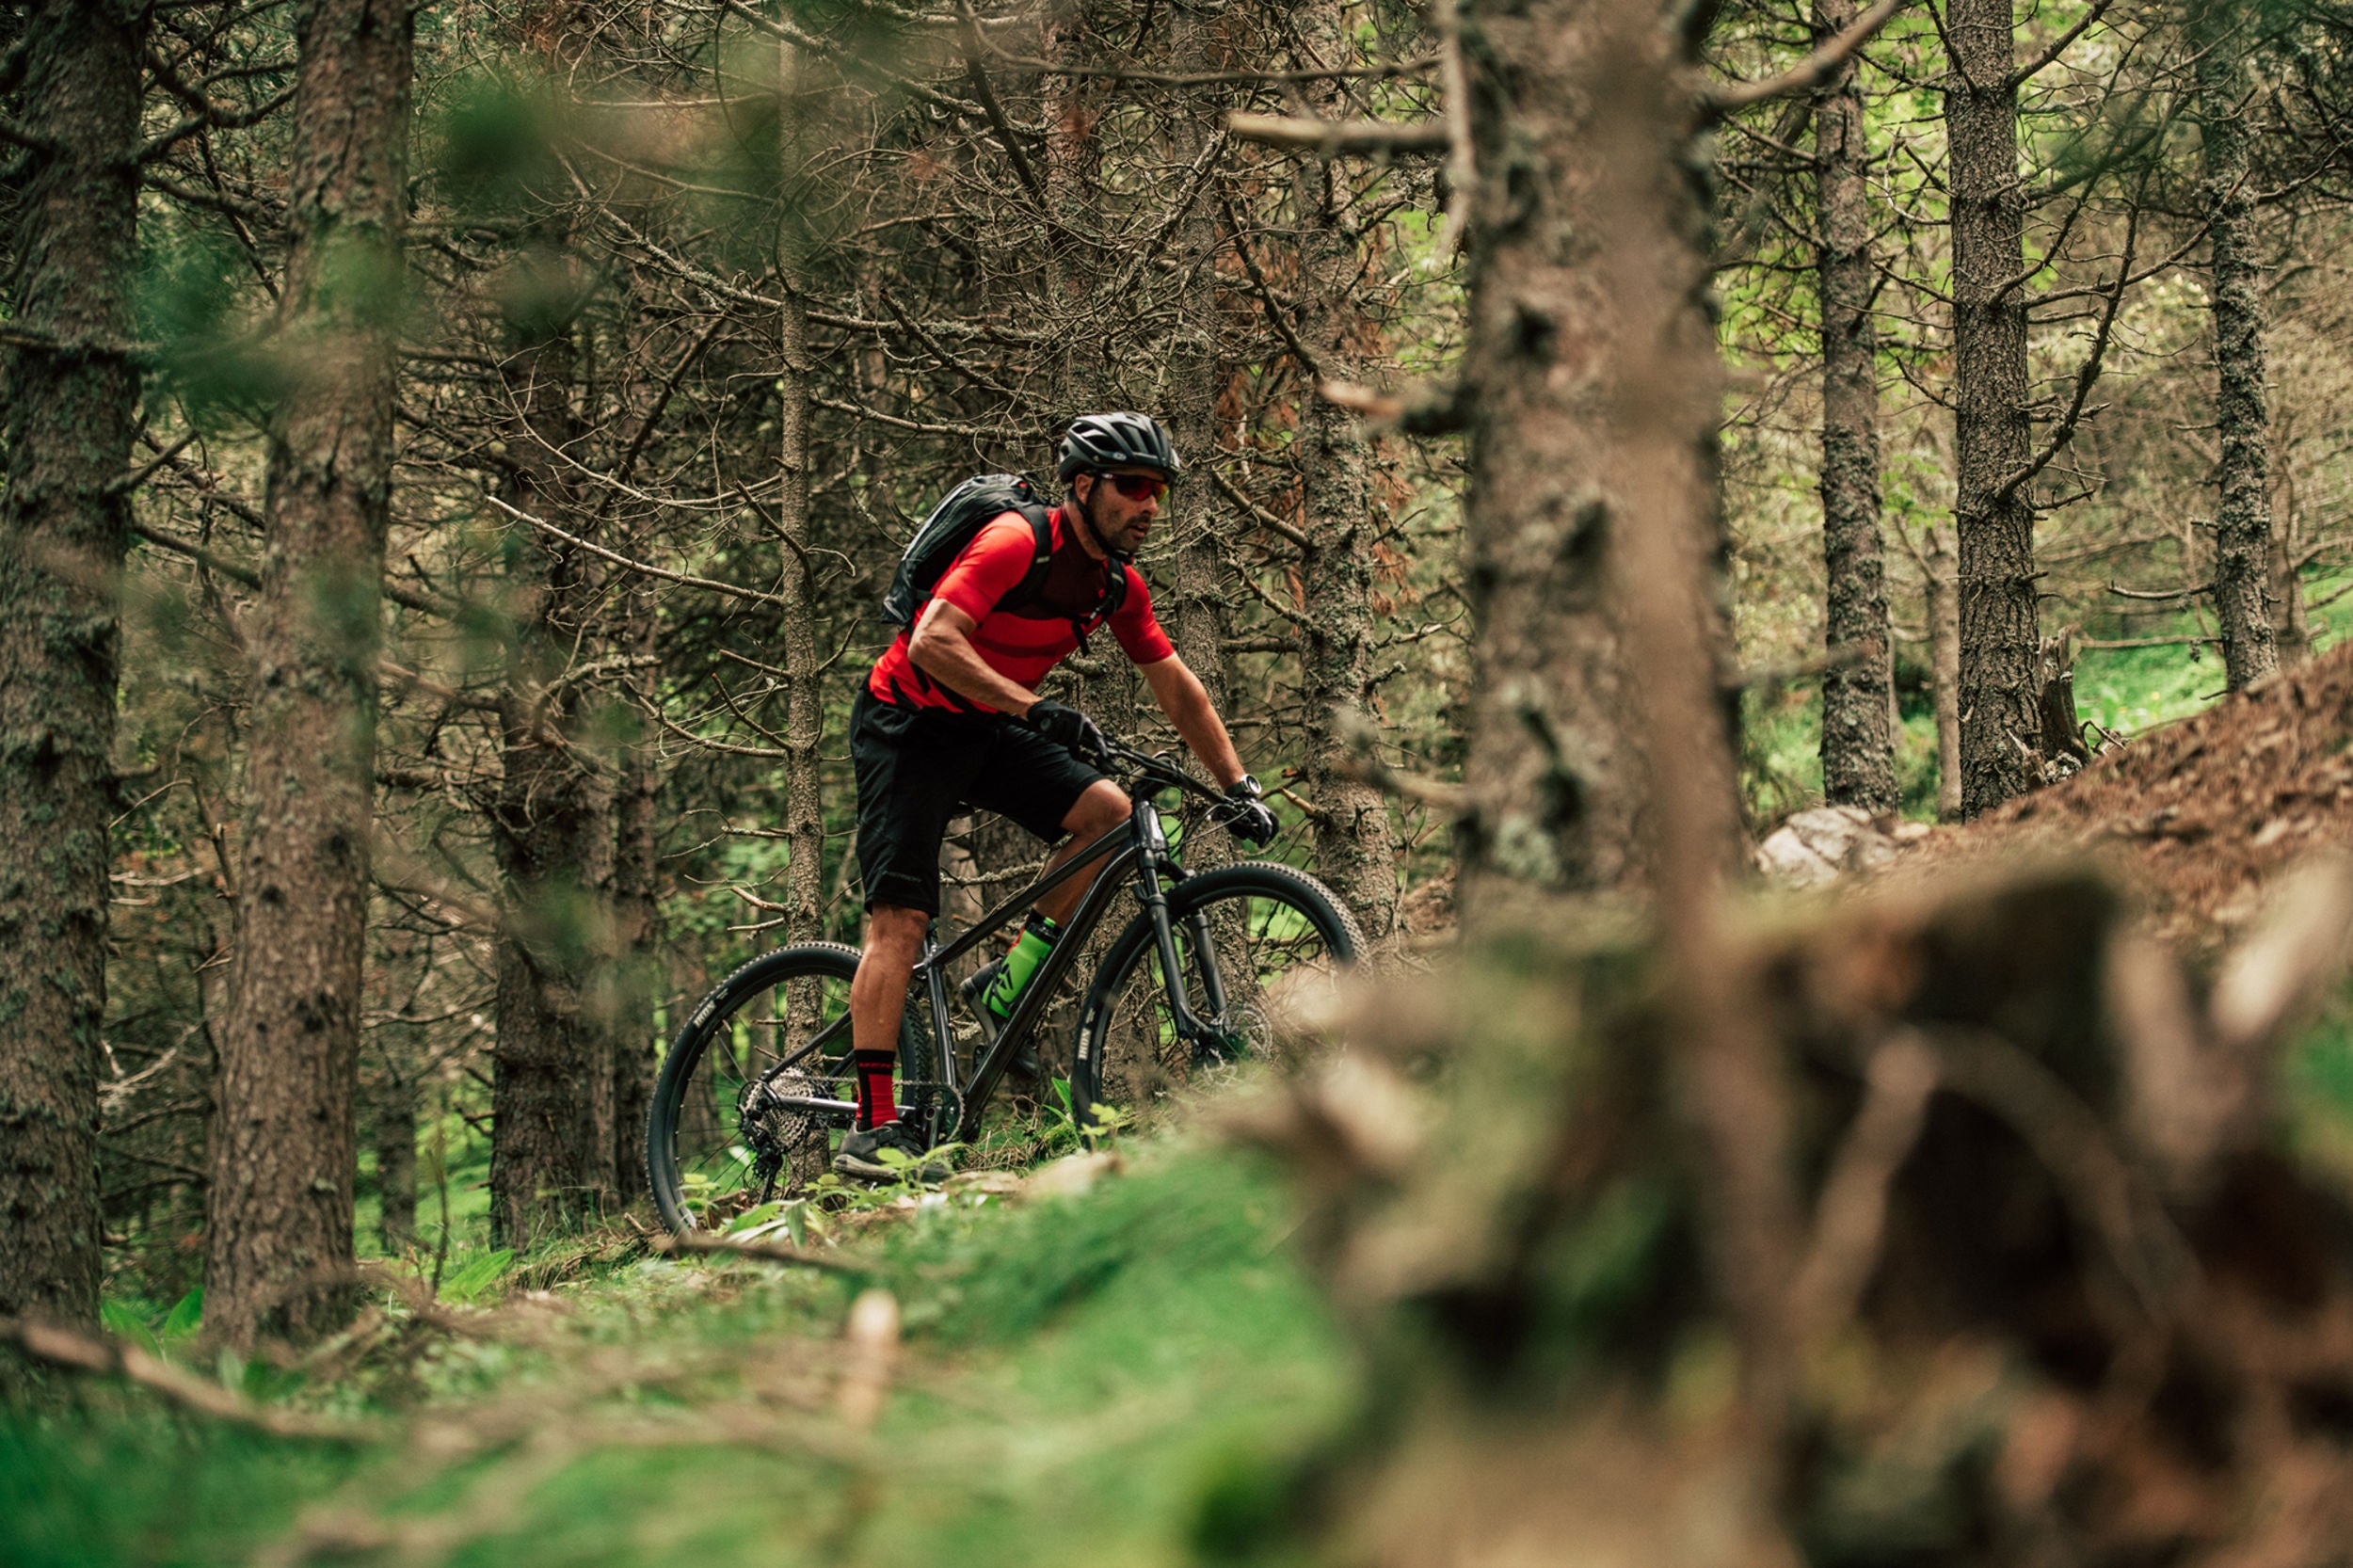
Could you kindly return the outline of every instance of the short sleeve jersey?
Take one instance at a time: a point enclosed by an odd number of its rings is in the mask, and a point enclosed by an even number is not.
[[[1148,590],[1132,565],[1117,564],[1128,580],[1119,609],[1107,618],[1097,615],[1106,564],[1087,554],[1081,544],[1065,530],[1064,509],[1056,506],[1048,515],[1052,553],[1041,591],[1030,601],[1010,606],[1003,602],[1028,573],[1033,555],[1034,530],[1023,515],[1009,511],[984,526],[941,576],[932,595],[953,605],[977,622],[969,639],[984,662],[1010,680],[1033,688],[1055,664],[1080,646],[1080,636],[1107,624],[1122,649],[1138,665],[1153,664],[1173,655],[1173,646],[1154,616]],[[903,631],[869,674],[869,689],[876,698],[903,707],[989,713],[996,711],[960,696],[920,670],[909,655],[911,632]]]

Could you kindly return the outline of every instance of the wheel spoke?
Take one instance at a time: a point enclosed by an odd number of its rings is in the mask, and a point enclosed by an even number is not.
[[[1086,1104],[1112,1107],[1121,1120],[1149,1119],[1180,1089],[1244,1060],[1283,1060],[1300,1032],[1295,1021],[1312,993],[1353,960],[1358,947],[1353,923],[1323,900],[1311,880],[1273,869],[1239,867],[1189,883],[1172,901],[1172,924],[1177,953],[1177,994],[1199,1032],[1188,1031],[1171,1004],[1171,986],[1147,927],[1130,927],[1106,961],[1112,970],[1088,1022],[1094,1057],[1079,1074]]]
[[[673,1228],[712,1228],[825,1170],[846,1114],[785,1104],[784,1099],[850,1100],[856,1096],[848,1066],[850,990],[858,954],[834,944],[812,944],[766,955],[732,974],[692,1014],[695,1018],[673,1042],[654,1097],[648,1132],[648,1173],[657,1206]]]

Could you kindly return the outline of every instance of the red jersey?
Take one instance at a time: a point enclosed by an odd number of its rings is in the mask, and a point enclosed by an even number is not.
[[[1172,644],[1153,615],[1148,589],[1131,565],[1096,561],[1064,527],[1063,507],[1048,512],[1052,551],[1048,574],[1039,593],[1028,602],[1007,607],[1000,602],[1027,577],[1034,555],[1035,532],[1029,519],[1009,511],[984,526],[942,575],[932,593],[975,619],[969,641],[987,665],[1009,680],[1032,689],[1055,664],[1080,646],[1081,635],[1107,624],[1125,652],[1138,665],[1152,664],[1174,655]],[[911,632],[903,631],[869,673],[868,690],[879,700],[904,707],[991,713],[997,710],[960,696],[920,669],[909,655]],[[1098,615],[1107,566],[1127,572],[1126,593],[1117,610],[1107,618]]]

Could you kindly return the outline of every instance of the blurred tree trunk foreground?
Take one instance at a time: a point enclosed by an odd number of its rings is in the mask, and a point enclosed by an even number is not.
[[[1833,1561],[2331,1561],[2353,1523],[2351,1211],[2267,1147],[2271,1061],[2281,1038],[2337,983],[2353,918],[2353,867],[2311,872],[2201,1000],[2095,877],[2054,873],[1849,905],[1806,928],[1734,933],[1721,915],[1720,842],[1727,831],[1704,723],[1711,689],[1694,605],[1711,518],[1703,465],[1714,389],[1689,163],[1690,79],[1657,20],[1593,0],[1467,8],[1481,40],[1473,108],[1514,128],[1481,127],[1477,331],[1479,440],[1504,446],[1530,369],[1568,360],[1595,399],[1584,514],[1621,656],[1646,678],[1623,711],[1622,757],[1648,753],[1647,849],[1659,919],[1656,952],[1617,950],[1561,904],[1517,930],[1493,919],[1452,974],[1364,991],[1344,1026],[1351,1049],[1242,1124],[1299,1164],[1309,1208],[1299,1236],[1366,1354],[1361,1408],[1338,1439],[1304,1456],[1288,1486],[1212,1488],[1199,1523],[1207,1549],[1277,1556],[1310,1536],[1348,1560],[1396,1565],[1553,1561],[1747,1565]],[[1513,273],[1497,261],[1533,228],[1609,236],[1561,270]]]
[[[412,17],[407,0],[308,0],[296,13],[299,56],[287,214],[292,244],[277,328],[278,399],[268,425],[267,556],[248,645],[252,665],[238,935],[231,1013],[223,1037],[207,1205],[206,1331],[234,1344],[266,1332],[307,1340],[338,1327],[350,1295],[362,952],[369,900],[379,599],[392,481],[397,337],[403,296]]]

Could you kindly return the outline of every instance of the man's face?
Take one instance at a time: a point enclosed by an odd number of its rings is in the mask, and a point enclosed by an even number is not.
[[[1156,519],[1162,498],[1143,482],[1149,481],[1164,489],[1163,477],[1156,469],[1130,467],[1096,474],[1080,474],[1074,479],[1089,520],[1106,548],[1121,554],[1131,554],[1141,547]],[[1140,498],[1124,494],[1117,481],[1127,478],[1130,488],[1145,491]]]

